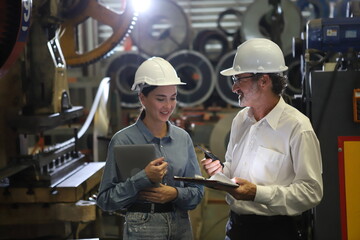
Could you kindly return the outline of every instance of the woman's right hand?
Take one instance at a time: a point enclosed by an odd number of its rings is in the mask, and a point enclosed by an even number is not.
[[[160,157],[150,162],[145,168],[145,172],[150,181],[154,183],[160,183],[165,174],[166,174],[167,170],[168,163],[164,161],[164,157]]]

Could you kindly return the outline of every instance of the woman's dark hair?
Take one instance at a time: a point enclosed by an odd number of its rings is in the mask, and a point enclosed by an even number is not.
[[[149,87],[144,87],[141,92],[143,95],[147,97],[150,92],[154,90],[157,86],[147,86]],[[142,121],[145,118],[146,112],[144,108],[142,107],[140,110],[140,115],[139,117]]]
[[[148,96],[149,93],[157,87],[158,86],[147,86],[149,87],[144,87],[141,92],[142,93],[146,96]]]

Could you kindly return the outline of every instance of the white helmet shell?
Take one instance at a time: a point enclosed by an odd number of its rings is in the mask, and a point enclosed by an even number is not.
[[[278,73],[286,71],[288,68],[285,64],[284,56],[282,51],[279,46],[270,40],[263,38],[255,38],[246,41],[239,46],[238,46],[236,54],[234,58],[233,65],[232,67],[221,71],[220,73],[225,76],[229,76],[236,75],[244,73]]]
[[[137,70],[135,74],[134,84],[133,84],[131,89],[137,91],[141,91],[141,85],[148,86],[156,86],[179,85],[185,85],[186,83],[181,82],[181,81],[172,65],[167,61],[162,58],[158,57],[152,57],[142,63]]]

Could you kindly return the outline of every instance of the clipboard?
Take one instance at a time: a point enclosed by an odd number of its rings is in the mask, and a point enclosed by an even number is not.
[[[200,176],[200,177],[194,176],[196,177],[184,177],[174,176],[174,180],[181,181],[190,182],[203,185],[210,188],[216,188],[221,186],[237,188],[239,185],[235,183],[231,182],[232,181],[223,174],[218,173],[218,174],[215,175],[208,179],[205,178]]]

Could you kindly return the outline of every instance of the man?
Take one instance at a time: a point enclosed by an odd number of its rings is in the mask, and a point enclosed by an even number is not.
[[[232,123],[230,137],[225,158],[224,168],[219,162],[204,158],[201,165],[210,176],[221,171],[240,186],[236,188],[223,187],[219,190],[227,191],[226,200],[230,206],[231,212],[226,228],[226,239],[274,239],[279,240],[304,239],[304,232],[300,232],[295,219],[301,217],[302,213],[318,205],[323,196],[322,163],[319,143],[308,118],[292,106],[286,104],[281,96],[286,86],[286,78],[283,74],[287,69],[281,49],[271,40],[255,38],[247,41],[239,46],[231,68],[221,71],[223,76],[232,76],[233,82],[232,91],[239,95],[239,105],[244,108],[237,114]]]

